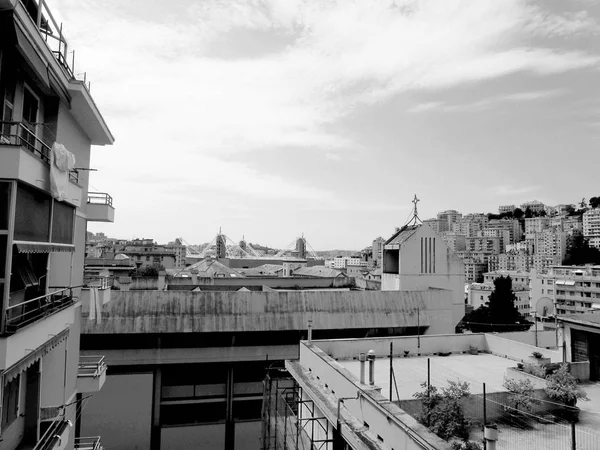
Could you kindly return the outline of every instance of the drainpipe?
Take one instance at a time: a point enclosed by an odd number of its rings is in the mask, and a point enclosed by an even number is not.
[[[307,327],[308,331],[308,343],[310,344],[312,340],[312,319],[308,319],[308,323]]]
[[[373,350],[369,350],[367,357],[369,361],[369,385],[374,385],[375,383],[375,354]]]
[[[359,354],[360,370],[360,382],[361,384],[365,384],[365,373],[366,353],[363,352]]]

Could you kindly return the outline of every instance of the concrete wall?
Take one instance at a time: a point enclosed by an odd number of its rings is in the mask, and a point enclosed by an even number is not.
[[[150,372],[124,375],[108,375],[100,395],[95,395],[84,401],[81,436],[101,436],[103,446],[112,450],[146,450],[150,448],[150,440],[153,376]]]
[[[451,320],[449,311],[442,309],[429,313],[427,305],[449,305],[445,301],[446,291],[409,292],[356,291],[347,292],[307,291],[273,292],[188,292],[166,291],[116,291],[111,293],[112,301],[102,307],[102,323],[83,321],[83,333],[137,333],[239,331],[305,330],[309,319],[313,320],[314,329],[378,328],[413,327],[417,325],[416,310],[423,311],[420,320],[421,326],[431,325],[432,331],[448,330]]]
[[[562,362],[562,350],[551,350],[547,349],[541,350],[539,348],[532,345],[519,342],[510,339],[506,339],[496,334],[487,334],[486,339],[488,346],[488,350],[495,355],[508,358],[516,361],[527,362],[533,351],[538,351],[542,353],[544,357],[551,358],[552,363]]]
[[[161,441],[160,446],[161,450],[201,449],[212,449],[219,450],[225,448],[225,424],[210,424],[206,425],[182,426],[163,428],[161,430]]]
[[[404,351],[409,351],[413,355],[426,355],[441,352],[453,352],[457,353],[468,352],[471,347],[476,347],[483,352],[487,349],[486,338],[485,334],[456,334],[452,335],[424,335],[419,338],[415,336],[383,338],[345,339],[321,341],[316,340],[312,343],[326,353],[338,359],[346,359],[357,358],[359,353],[374,350],[377,357],[386,358],[390,351],[390,343],[393,343],[394,356],[403,356]]]
[[[516,332],[509,332],[497,334],[503,338],[530,345],[535,345],[536,341],[536,335],[535,331],[518,331]],[[556,335],[555,331],[549,330],[537,332],[537,347],[556,349]]]

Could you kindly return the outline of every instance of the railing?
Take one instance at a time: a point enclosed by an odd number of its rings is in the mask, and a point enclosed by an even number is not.
[[[96,204],[112,206],[113,199],[112,198],[109,194],[105,193],[95,192],[89,192],[88,194],[87,203],[92,204]]]
[[[8,333],[16,332],[19,328],[23,327],[48,316],[65,308],[73,303],[72,288],[64,288],[57,291],[12,305],[6,308],[5,323],[5,332]]]
[[[96,378],[106,371],[107,367],[105,361],[105,356],[80,356],[79,361],[78,377],[92,377]]]
[[[51,146],[38,137],[34,132],[27,127],[26,123],[13,121],[0,121],[0,145],[8,145],[24,147],[29,151],[46,163],[50,165]],[[79,174],[77,170],[69,171],[69,180],[77,184],[79,180]]]
[[[101,450],[102,448],[100,441],[100,437],[99,436],[95,437],[80,437],[74,439],[74,450]]]
[[[89,275],[85,275],[83,281],[84,287],[92,288],[97,288],[101,290],[109,289],[113,284],[113,277],[109,276]]]
[[[65,420],[63,416],[61,416],[52,421],[41,421],[39,426],[44,427],[48,424],[46,429],[41,438],[34,447],[34,450],[51,450],[61,443],[60,440],[62,435],[67,428],[71,426],[71,422]]]
[[[0,124],[0,144],[19,146],[27,148],[31,152],[48,164],[50,161],[50,157],[51,147],[40,139],[35,133],[28,128],[25,123],[12,121],[2,121]]]

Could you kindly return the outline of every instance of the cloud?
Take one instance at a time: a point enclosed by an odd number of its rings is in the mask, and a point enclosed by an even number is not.
[[[540,190],[540,186],[527,186],[505,185],[497,185],[499,186],[494,186],[489,189],[491,193],[497,196],[502,197],[513,197],[530,193],[535,192]]]
[[[546,90],[523,92],[496,96],[492,96],[488,98],[475,102],[460,104],[449,104],[442,102],[427,102],[415,105],[407,110],[411,113],[420,113],[432,111],[441,112],[469,112],[485,110],[502,104],[513,103],[519,103],[532,101],[551,98],[564,94],[566,90],[560,89]]]
[[[300,1],[234,0],[226,2],[215,0],[197,3],[181,11],[178,17],[160,17],[152,21],[119,15],[119,8],[107,8],[101,3],[81,4],[72,0],[61,0],[74,40],[85,49],[77,55],[90,73],[95,93],[110,120],[113,110],[117,120],[144,121],[148,129],[159,130],[162,124],[180,141],[193,144],[191,150],[210,154],[294,147],[347,149],[355,146],[351,140],[328,130],[327,125],[340,121],[358,107],[388,100],[395,95],[414,89],[438,89],[527,70],[540,75],[563,72],[598,64],[598,57],[581,51],[560,51],[520,44],[531,33],[553,33],[525,1],[517,0],[493,1],[440,0],[427,2],[403,1]],[[298,37],[280,52],[262,57],[222,60],[205,56],[216,38],[239,29],[258,30],[272,34],[273,40],[282,34]],[[582,17],[562,18],[564,26],[581,27]],[[103,25],[101,35],[94,32],[94,23]]]

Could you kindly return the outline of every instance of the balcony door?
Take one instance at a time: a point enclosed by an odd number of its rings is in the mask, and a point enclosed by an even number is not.
[[[22,131],[22,138],[24,142],[29,148],[31,151],[40,150],[36,138],[38,135],[39,98],[26,86],[24,87],[22,120],[24,128]]]

